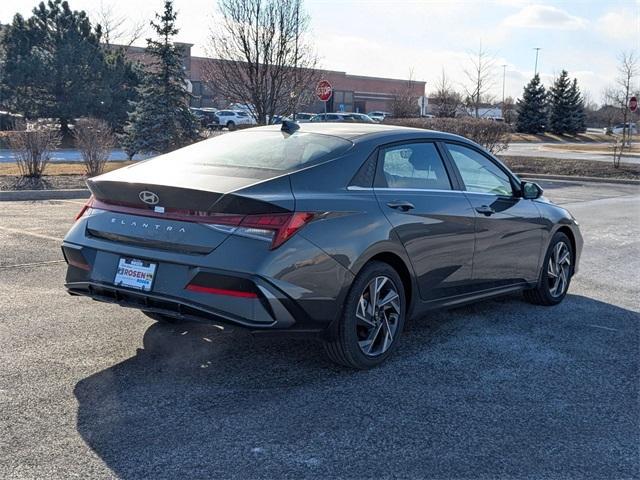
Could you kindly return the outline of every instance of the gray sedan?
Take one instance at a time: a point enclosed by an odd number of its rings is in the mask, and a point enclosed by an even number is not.
[[[92,196],[62,243],[68,265],[66,287],[70,293],[138,309],[160,322],[194,321],[242,327],[258,332],[314,335],[323,341],[330,359],[353,368],[369,368],[381,363],[396,351],[406,320],[435,308],[450,307],[521,290],[529,302],[552,306],[562,301],[577,268],[583,241],[576,221],[568,211],[545,200],[538,185],[521,181],[493,156],[471,141],[452,134],[375,124],[337,123],[296,124],[285,120],[282,126],[266,126],[223,135],[88,180]]]

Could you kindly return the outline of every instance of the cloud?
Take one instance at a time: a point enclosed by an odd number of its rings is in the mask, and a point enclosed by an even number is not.
[[[535,4],[526,6],[516,13],[505,18],[502,24],[509,27],[526,28],[541,28],[552,29],[575,30],[584,28],[588,23],[586,19],[576,16],[570,14],[564,10],[552,6]]]
[[[615,40],[628,40],[637,42],[640,37],[640,11],[633,12],[613,11],[605,14],[596,20],[596,29],[601,33]]]

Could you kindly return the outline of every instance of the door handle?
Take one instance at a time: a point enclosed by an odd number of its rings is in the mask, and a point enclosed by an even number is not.
[[[396,209],[403,211],[407,211],[415,208],[415,206],[411,203],[407,201],[393,201],[388,203],[387,202],[387,206],[391,208]]]
[[[495,213],[495,211],[492,207],[485,205],[481,205],[483,206],[476,207],[475,209],[477,212],[486,216],[489,216]]]

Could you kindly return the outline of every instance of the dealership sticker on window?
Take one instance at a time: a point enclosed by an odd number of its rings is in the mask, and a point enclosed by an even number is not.
[[[148,262],[142,260],[130,258],[120,258],[116,275],[114,281],[115,285],[146,291],[150,291],[152,286],[153,281],[157,264]]]

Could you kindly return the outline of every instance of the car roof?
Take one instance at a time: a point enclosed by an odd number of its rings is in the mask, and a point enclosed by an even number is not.
[[[299,132],[313,133],[336,136],[350,141],[371,140],[376,139],[389,141],[393,141],[394,137],[400,140],[416,138],[452,140],[463,140],[468,143],[473,143],[463,137],[448,133],[437,131],[417,128],[371,123],[352,123],[348,122],[340,123],[331,123],[317,122],[315,123],[303,123],[299,124]],[[257,130],[281,130],[281,125],[271,125],[262,127],[253,127]]]

